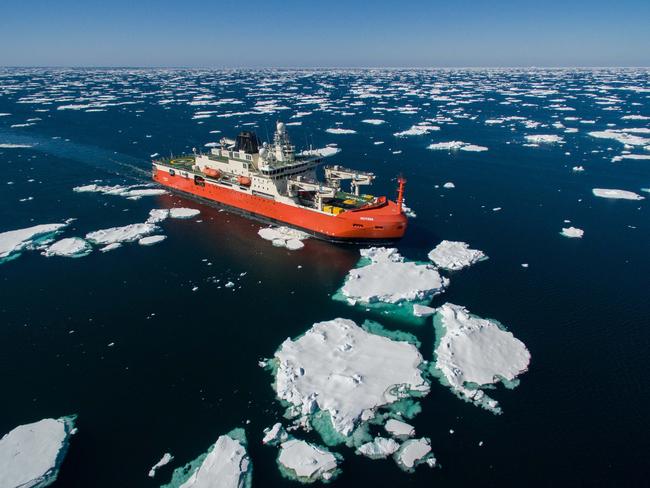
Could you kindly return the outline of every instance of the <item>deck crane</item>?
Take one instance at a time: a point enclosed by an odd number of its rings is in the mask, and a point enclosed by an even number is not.
[[[359,187],[363,185],[371,185],[376,176],[372,173],[349,169],[338,165],[333,166],[328,166],[324,167],[325,177],[328,185],[340,190],[341,180],[347,179],[351,180],[351,191],[357,196],[359,196]]]

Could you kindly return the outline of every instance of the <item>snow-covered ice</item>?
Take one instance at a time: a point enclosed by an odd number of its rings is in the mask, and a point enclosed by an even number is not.
[[[429,438],[425,438],[415,439],[411,439],[404,442],[394,456],[396,462],[402,469],[408,472],[412,472],[420,464],[426,463],[431,467],[435,466],[436,461],[433,456]]]
[[[389,419],[384,426],[385,430],[395,438],[404,440],[415,435],[415,428],[411,425],[405,422],[395,419]]]
[[[137,223],[124,226],[104,229],[91,232],[86,234],[85,238],[94,244],[99,245],[106,245],[116,243],[133,242],[153,233],[159,229],[156,225],[149,223]]]
[[[74,187],[72,191],[79,193],[100,193],[108,195],[113,195],[120,196],[131,199],[138,199],[145,196],[153,196],[165,194],[168,192],[164,189],[152,188],[150,184],[142,185],[116,185],[112,186],[104,185],[99,185],[94,183],[86,185]]]
[[[329,157],[337,154],[342,150],[336,147],[330,146],[326,146],[326,147],[314,149],[305,150],[301,151],[300,155],[309,156],[314,156]]]
[[[611,189],[595,188],[591,190],[595,196],[603,198],[615,199],[638,200],[643,200],[645,197],[631,191],[616,189]]]
[[[67,452],[70,436],[73,432],[75,417],[71,416],[57,419],[49,418],[32,423],[16,427],[0,439],[0,488],[15,488],[44,487],[49,485],[57,479],[58,472]]]
[[[394,136],[397,137],[414,136],[425,135],[431,132],[440,130],[440,127],[425,122],[426,123],[417,124],[406,130],[394,133]]]
[[[487,259],[487,256],[482,251],[474,249],[470,249],[468,244],[464,242],[443,240],[433,250],[429,252],[428,256],[430,260],[440,267],[449,270],[459,270],[465,267],[471,266],[477,262]]]
[[[356,133],[356,131],[351,129],[339,128],[330,128],[326,129],[327,134],[328,133],[337,135],[354,134]]]
[[[200,214],[200,210],[191,208],[179,207],[169,208],[169,215],[171,218],[182,219],[187,219],[195,217]]]
[[[92,246],[84,239],[76,237],[66,238],[57,241],[46,248],[42,253],[45,256],[49,257],[53,256],[72,257],[82,257],[88,255],[92,250]]]
[[[252,463],[246,449],[247,444],[243,429],[236,429],[227,434],[220,436],[215,443],[208,450],[206,454],[200,456],[186,465],[174,471],[171,482],[163,488],[209,488],[213,487],[226,488],[250,488],[252,481]]]
[[[401,256],[395,248],[378,248],[361,249],[361,266],[350,270],[343,286],[340,291],[349,303],[371,303],[375,302],[396,303],[403,301],[421,300],[443,292],[450,281],[446,278],[442,277],[436,269],[430,265],[407,261]]]
[[[166,235],[154,235],[150,236],[144,237],[138,240],[138,244],[144,246],[148,246],[156,244],[166,239]]]
[[[448,142],[442,142],[430,144],[426,149],[433,150],[445,150],[449,151],[460,150],[471,152],[480,152],[487,151],[489,148],[472,144],[460,141],[450,141]]]
[[[319,410],[328,412],[333,430],[347,437],[359,422],[373,419],[378,408],[415,394],[422,396],[428,392],[429,386],[418,369],[423,360],[421,355],[415,346],[406,342],[400,342],[368,332],[350,320],[338,318],[333,320],[316,323],[303,335],[295,340],[286,339],[275,354],[275,360],[277,367],[274,385],[278,398],[287,402],[303,415],[310,415]]]
[[[285,474],[290,476],[298,481],[309,483],[316,481],[327,481],[333,479],[337,472],[338,460],[336,456],[323,447],[314,445],[302,440],[292,439],[281,444],[278,462],[284,469],[280,470]]]
[[[508,386],[516,386],[516,377],[528,369],[530,354],[525,345],[510,332],[504,330],[498,322],[490,319],[485,319],[472,315],[462,306],[447,303],[437,309],[434,319],[438,343],[435,353],[435,368],[431,371],[440,377],[442,382],[448,386],[461,398],[481,406],[496,413],[500,413],[498,402],[487,396],[481,388],[501,382]]]
[[[390,438],[377,437],[372,441],[361,445],[357,450],[358,453],[363,455],[372,459],[384,459],[396,452],[400,446],[396,441]]]
[[[572,238],[582,238],[584,234],[584,230],[571,226],[572,227],[562,228],[560,234],[565,237]]]
[[[556,135],[539,134],[535,135],[528,135],[524,137],[529,143],[536,144],[544,144],[563,143],[564,139],[560,136]]]
[[[271,427],[264,430],[264,436],[262,440],[263,444],[275,445],[284,442],[288,439],[288,434],[284,428],[281,423],[277,422]]]

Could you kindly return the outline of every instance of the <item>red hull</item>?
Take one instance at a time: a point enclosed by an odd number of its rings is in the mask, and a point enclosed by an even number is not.
[[[177,174],[173,176],[166,172],[157,170],[153,174],[153,179],[164,186],[222,204],[226,205],[264,219],[285,224],[331,240],[359,241],[370,240],[393,240],[401,238],[404,234],[407,226],[407,219],[396,203],[387,199],[384,205],[372,208],[343,212],[335,216],[304,208],[290,205],[206,182],[205,186],[195,185],[193,178],[186,178]]]

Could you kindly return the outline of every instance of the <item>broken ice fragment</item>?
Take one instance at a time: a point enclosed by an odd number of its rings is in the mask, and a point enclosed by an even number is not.
[[[358,453],[363,455],[372,459],[384,459],[396,452],[400,446],[395,440],[389,438],[377,437],[373,441],[361,445],[357,450]]]
[[[394,456],[396,462],[402,469],[408,472],[413,472],[417,466],[426,462],[431,467],[435,466],[436,461],[431,451],[430,441],[427,437],[419,439],[411,439],[404,442]]]
[[[317,481],[328,481],[332,479],[337,475],[339,470],[337,468],[339,460],[335,455],[323,447],[314,445],[301,440],[291,439],[281,444],[278,462],[282,474],[287,477],[305,483],[309,483]]]
[[[477,262],[489,259],[482,251],[474,249],[470,249],[468,244],[464,242],[443,240],[428,254],[429,259],[435,263],[439,267],[450,270],[459,270],[465,267],[471,266]]]

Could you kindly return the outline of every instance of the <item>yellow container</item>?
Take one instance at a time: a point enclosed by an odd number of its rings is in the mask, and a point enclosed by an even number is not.
[[[332,213],[332,208],[334,208],[330,205],[324,205],[323,207],[323,211],[328,213]]]
[[[355,203],[355,200],[351,199],[347,199],[342,202],[345,204],[350,205]]]
[[[340,207],[332,207],[332,209],[331,213],[334,213],[332,214],[337,215],[344,211],[344,209]]]

